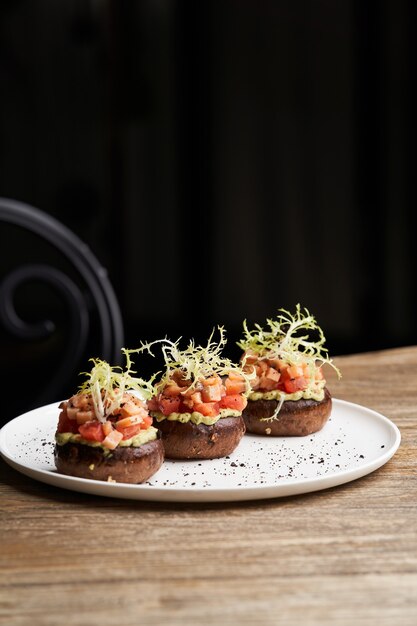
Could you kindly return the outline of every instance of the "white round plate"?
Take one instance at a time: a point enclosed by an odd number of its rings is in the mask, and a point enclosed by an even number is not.
[[[42,482],[67,489],[96,495],[143,500],[187,502],[211,502],[249,500],[280,497],[316,491],[345,483],[359,478],[381,467],[392,457],[398,448],[401,437],[398,429],[389,419],[374,411],[356,404],[334,399],[331,417],[322,431],[303,438],[279,438],[251,435],[245,435],[234,453],[222,459],[193,461],[165,461],[160,470],[145,483],[138,485],[104,482],[61,475],[55,470],[53,457],[54,437],[59,410],[57,403],[38,408],[20,416],[5,425],[0,432],[0,453],[6,462],[20,472]]]

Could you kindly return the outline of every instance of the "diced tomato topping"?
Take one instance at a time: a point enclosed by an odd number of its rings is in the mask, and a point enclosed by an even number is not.
[[[126,440],[138,434],[142,428],[141,429],[141,424],[135,424],[137,425],[130,426],[120,430],[121,435],[122,433],[123,440]]]
[[[256,363],[258,360],[258,355],[255,353],[249,350],[242,355],[242,359],[245,358],[245,362],[247,365]]]
[[[86,415],[93,415],[92,409],[82,411],[80,398],[73,396],[81,407],[72,407],[70,403],[62,403],[62,409],[58,421],[57,432],[61,433],[68,432],[81,435],[84,440],[98,442],[108,449],[114,449],[122,439],[129,439],[140,431],[149,428],[152,424],[152,417],[148,414],[145,404],[135,397],[130,400],[125,393],[126,398],[123,407],[115,414],[108,416],[104,424],[93,418],[86,421]],[[159,411],[159,405],[157,398],[153,398],[154,405]],[[68,407],[72,412],[72,419],[68,414]],[[79,416],[81,416],[81,423],[79,423]],[[73,409],[77,411],[76,416]]]
[[[183,389],[175,383],[171,383],[164,388],[163,391],[164,396],[175,397],[179,395]]]
[[[107,436],[113,429],[113,427],[112,422],[108,421],[104,422],[102,426],[103,428],[104,435]]]
[[[218,402],[224,394],[223,391],[223,387],[221,378],[216,375],[205,379],[201,379],[200,382],[202,386],[201,393],[202,401],[203,403]]]
[[[74,420],[69,418],[67,414],[66,409],[63,409],[60,414],[59,417],[57,429],[57,432],[62,433],[67,432],[74,433],[78,433],[78,423]]]
[[[136,415],[141,415],[147,412],[145,407],[144,409],[144,404],[138,399],[135,398],[135,400],[131,400],[124,403],[120,410],[120,414],[123,418],[126,417],[130,417]]]
[[[280,382],[284,382],[286,380],[292,379],[288,371],[288,367],[287,367],[283,369],[282,369],[280,373],[281,373],[281,378]]]
[[[280,378],[281,374],[275,368],[271,367],[269,367],[265,375],[266,378],[274,382],[278,382]]]
[[[147,402],[147,407],[149,411],[159,411],[159,403],[157,397],[151,397]]]
[[[124,440],[129,439],[134,436],[138,434],[141,430],[145,430],[152,425],[152,416],[147,415],[138,423],[126,426],[121,428],[116,425],[117,430],[122,434]]]
[[[259,388],[263,391],[270,391],[275,390],[278,388],[278,384],[276,381],[263,377],[260,381]]]
[[[196,404],[194,407],[194,411],[200,413],[204,416],[213,417],[217,416],[219,413],[219,403],[217,402],[205,402],[207,403]]]
[[[228,378],[231,380],[235,380],[244,381],[244,378],[238,373],[234,371],[230,371],[228,374]]]
[[[94,411],[92,410],[83,411],[79,409],[76,415],[76,420],[79,425],[94,420]]]
[[[194,411],[194,403],[192,403],[191,407],[185,403],[184,399],[180,399],[180,405],[179,403],[178,413],[188,413]]]
[[[170,414],[179,412],[180,407],[182,399],[180,396],[174,397],[168,397],[162,396],[159,401],[159,410],[166,416]]]
[[[201,396],[203,403],[207,403],[216,402],[220,401],[222,397],[222,388],[221,384],[215,384],[211,384],[203,388],[201,392]]]
[[[261,375],[267,371],[269,366],[267,361],[265,360],[260,360],[255,367],[256,367],[258,373]]]
[[[104,439],[101,444],[108,449],[112,450],[115,449],[120,442],[123,438],[123,434],[118,431],[113,429]]]
[[[139,424],[140,425],[143,419],[142,416],[138,415],[131,415],[133,416],[123,418],[123,419],[118,420],[115,424],[116,429],[121,431],[125,428]]]
[[[66,409],[68,417],[72,420],[76,420],[77,414],[79,409],[77,407],[71,406],[68,404],[67,403]]]
[[[191,395],[191,399],[194,404],[198,404],[202,402],[203,402],[201,392],[197,391],[196,391]]]
[[[246,390],[246,385],[245,381],[241,378],[237,379],[233,378],[229,375],[229,376],[225,381],[225,386],[227,395],[233,395],[237,394],[242,393]]]
[[[297,365],[292,365],[287,368],[287,371],[289,378],[294,379],[294,378],[298,378],[303,376],[304,372],[302,367]]]
[[[317,381],[324,379],[321,367],[316,368],[310,363],[304,363],[293,365],[289,364],[278,358],[261,359],[255,360],[251,358],[252,365],[246,366],[246,370],[249,374],[254,365],[257,377],[251,379],[250,383],[252,390],[259,390],[265,392],[275,390],[283,391],[287,393],[293,393],[304,390],[307,388],[312,377]],[[229,383],[225,380],[226,388],[229,388]]]
[[[295,383],[295,380],[288,379],[284,381],[283,386],[283,390],[287,393],[294,393],[297,391],[297,387]]]
[[[92,441],[102,442],[105,437],[103,430],[102,424],[95,420],[94,421],[90,421],[83,424],[79,426],[78,430],[82,437],[87,440]]]
[[[273,390],[278,388],[278,384],[282,375],[276,369],[272,367],[268,367],[268,368],[263,374],[259,382],[259,388],[268,391]]]
[[[220,376],[216,375],[210,377],[206,379],[200,379],[193,388],[186,390],[180,387],[176,380],[168,383],[161,395],[155,397],[148,401],[147,407],[151,411],[161,411],[163,415],[167,416],[173,413],[179,413],[198,412],[205,416],[214,417],[219,414],[219,405],[227,395],[233,398],[230,403],[222,404],[225,408],[236,408],[241,411],[246,405],[246,400],[240,396],[246,389],[246,384],[242,376],[232,373],[226,379],[224,385]]]
[[[303,390],[307,388],[308,384],[306,380],[303,376],[293,379],[286,380],[284,383],[284,387],[286,392],[289,393],[295,393],[295,392]]]
[[[202,378],[200,382],[206,387],[213,386],[215,386],[219,384],[219,382],[221,382],[219,377],[217,376],[213,376],[206,378]]]
[[[236,410],[242,412],[247,405],[247,401],[246,397],[239,394],[234,394],[232,395],[227,395],[223,397],[219,404],[220,408],[226,408]]]
[[[148,415],[144,417],[142,422],[140,425],[142,430],[146,430],[148,428],[152,425],[153,421],[152,417],[149,415]]]
[[[181,402],[180,404],[180,408],[181,406],[185,406],[187,411],[192,410],[194,404],[193,400],[189,397],[184,397]]]

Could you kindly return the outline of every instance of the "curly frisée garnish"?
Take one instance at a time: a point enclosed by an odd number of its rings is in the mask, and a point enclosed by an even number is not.
[[[260,359],[267,358],[273,358],[280,359],[292,365],[297,365],[301,363],[307,363],[314,368],[326,364],[330,365],[336,372],[340,378],[341,374],[327,354],[327,348],[324,347],[325,337],[314,316],[304,307],[304,313],[298,303],[294,315],[284,309],[279,309],[276,319],[267,319],[267,331],[257,323],[252,331],[248,329],[246,319],[243,324],[244,332],[244,339],[236,344],[246,352],[250,352]],[[315,332],[317,336],[315,340],[310,337],[311,331]]]
[[[341,373],[328,356],[323,331],[306,308],[302,310],[298,303],[294,314],[279,308],[276,319],[267,319],[266,329],[257,323],[250,331],[245,320],[243,324],[244,338],[236,344],[244,351],[244,358],[247,363],[246,368],[252,367],[257,373],[252,382],[252,390],[264,393],[273,392],[278,400],[276,409],[271,417],[261,420],[266,421],[276,419],[285,400],[307,397],[320,399],[324,392],[325,380],[321,371],[323,364],[331,365],[340,379]]]
[[[136,392],[141,400],[146,400],[152,396],[153,390],[153,377],[148,381],[132,375],[137,373],[132,368],[132,361],[130,357],[131,351],[123,348],[122,351],[126,361],[125,369],[120,366],[112,366],[105,361],[97,358],[89,359],[93,364],[91,371],[81,373],[87,376],[87,380],[80,386],[80,391],[91,395],[94,408],[94,412],[99,422],[104,423],[108,417],[114,413],[120,408],[123,398],[125,392],[131,390]]]
[[[142,345],[137,351],[148,350],[152,355],[151,348],[154,344],[160,343],[166,370],[154,388],[155,395],[161,392],[167,384],[171,382],[173,377],[180,373],[183,380],[189,383],[183,387],[183,393],[195,388],[201,380],[209,378],[216,374],[221,377],[235,374],[244,380],[246,389],[244,393],[247,395],[251,390],[250,380],[254,374],[244,371],[244,362],[236,364],[221,354],[227,342],[225,335],[225,330],[223,326],[218,326],[219,340],[215,341],[214,336],[216,329],[214,328],[209,338],[206,346],[195,345],[195,340],[191,340],[185,349],[180,349],[179,345],[181,338],[174,342],[166,338]]]

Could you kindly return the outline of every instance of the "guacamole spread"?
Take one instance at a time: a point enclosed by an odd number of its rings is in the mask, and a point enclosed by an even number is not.
[[[138,434],[129,439],[123,440],[119,442],[118,447],[138,447],[148,442],[153,441],[157,438],[157,429],[151,426],[145,430],[141,430]],[[78,443],[89,446],[102,448],[106,452],[111,452],[106,448],[104,448],[100,442],[90,441],[83,439],[80,434],[78,434],[67,432],[62,433],[56,433],[55,438],[57,445],[64,445],[68,443]]]
[[[178,421],[182,423],[186,423],[190,421],[196,425],[200,424],[211,425],[215,424],[219,419],[229,417],[239,417],[242,412],[232,409],[221,409],[218,415],[214,416],[205,416],[198,412],[186,413],[172,413],[167,416],[160,412],[152,411],[149,413],[159,422],[164,420],[173,421]]]
[[[252,401],[263,400],[280,400],[284,395],[284,401],[291,400],[296,401],[302,399],[312,399],[318,401],[322,401],[324,398],[324,391],[325,381],[320,381],[313,387],[305,390],[301,390],[294,393],[287,393],[277,390],[268,391],[266,392],[254,391],[249,394],[248,399]]]

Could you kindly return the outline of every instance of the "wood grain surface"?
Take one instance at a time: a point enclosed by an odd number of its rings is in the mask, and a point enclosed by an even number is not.
[[[226,504],[164,504],[101,498],[53,488],[20,475],[0,460],[0,623],[9,626],[136,626],[140,624],[245,624],[405,626],[417,625],[417,346],[386,351],[335,358],[344,375],[341,382],[329,375],[329,386],[334,396],[373,408],[390,418],[401,429],[402,443],[395,456],[384,467],[359,480],[324,491],[282,499]]]

